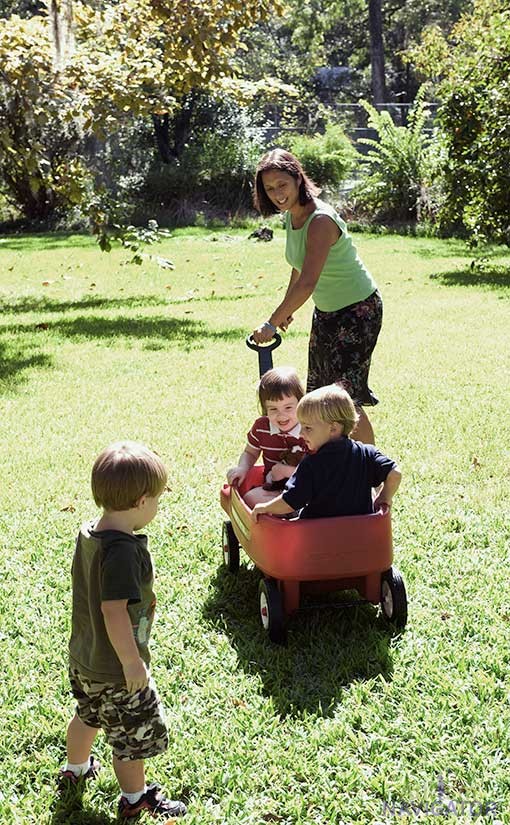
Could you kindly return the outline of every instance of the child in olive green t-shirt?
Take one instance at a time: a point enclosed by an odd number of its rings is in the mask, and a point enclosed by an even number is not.
[[[144,760],[165,751],[168,746],[168,736],[162,706],[149,670],[150,658],[148,644],[156,603],[153,587],[154,574],[146,536],[135,534],[155,518],[160,497],[167,484],[167,472],[160,458],[144,446],[135,442],[119,442],[109,446],[96,459],[92,472],[92,489],[95,502],[104,509],[100,519],[82,526],[77,539],[72,568],[73,595],[72,626],[69,650],[71,688],[77,703],[75,714],[67,729],[67,765],[59,772],[59,786],[63,788],[75,786],[82,780],[94,778],[101,766],[89,753],[99,729],[103,729],[113,752],[113,765],[121,790],[118,812],[124,818],[133,818],[146,809],[152,816],[167,818],[186,814],[183,802],[166,799],[157,784],[146,786]]]

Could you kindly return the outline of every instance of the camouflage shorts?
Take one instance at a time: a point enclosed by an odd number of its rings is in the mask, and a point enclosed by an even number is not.
[[[165,751],[168,746],[168,737],[163,706],[159,698],[154,681],[150,678],[149,685],[142,690],[130,694],[124,685],[108,683],[100,683],[89,680],[73,667],[69,672],[73,695],[77,702],[76,713],[83,723],[89,726],[103,729],[115,756],[120,760],[137,760],[155,756]]]

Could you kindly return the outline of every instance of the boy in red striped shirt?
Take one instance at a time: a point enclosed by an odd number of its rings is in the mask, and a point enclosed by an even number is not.
[[[278,367],[270,370],[263,375],[258,385],[258,399],[263,415],[255,420],[247,436],[247,443],[237,465],[227,471],[227,479],[230,485],[240,485],[262,452],[266,486],[273,489],[254,488],[247,493],[244,498],[249,507],[272,500],[275,495],[275,486],[280,482],[285,482],[293,473],[306,450],[305,442],[300,435],[300,427],[296,412],[297,404],[304,394],[304,389],[294,367]]]

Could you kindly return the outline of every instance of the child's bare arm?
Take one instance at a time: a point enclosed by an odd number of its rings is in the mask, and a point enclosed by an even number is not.
[[[240,485],[244,480],[248,472],[255,464],[260,454],[260,450],[258,450],[247,443],[243,452],[239,458],[237,466],[229,469],[227,472],[227,482],[232,485],[235,484]]]
[[[402,475],[398,465],[390,471],[374,503],[374,509],[377,510],[380,505],[385,503],[389,506],[391,505],[393,496],[397,490],[400,484]]]
[[[288,505],[280,495],[269,501],[270,502],[256,504],[251,513],[251,517],[254,522],[257,522],[259,516],[263,514],[286,515],[293,512],[293,508]]]
[[[147,686],[148,682],[148,672],[145,664],[141,657],[135,641],[133,630],[127,607],[127,599],[122,600],[109,600],[101,602],[101,607],[109,639],[122,665],[128,691],[132,693]]]

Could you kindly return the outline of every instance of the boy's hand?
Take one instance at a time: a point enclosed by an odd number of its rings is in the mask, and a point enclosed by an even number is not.
[[[245,478],[248,473],[240,467],[236,466],[228,470],[226,475],[228,483],[232,486],[237,486],[241,485]]]
[[[272,468],[271,471],[272,481],[277,482],[283,479],[289,478],[294,472],[296,468],[278,461]]]
[[[149,680],[149,672],[143,660],[140,658],[138,659],[123,665],[123,670],[128,692],[130,693],[134,693],[147,687]]]
[[[254,506],[251,512],[251,520],[255,523],[257,523],[258,517],[258,516],[263,514],[266,512],[265,509],[265,505],[261,503],[259,503]]]

